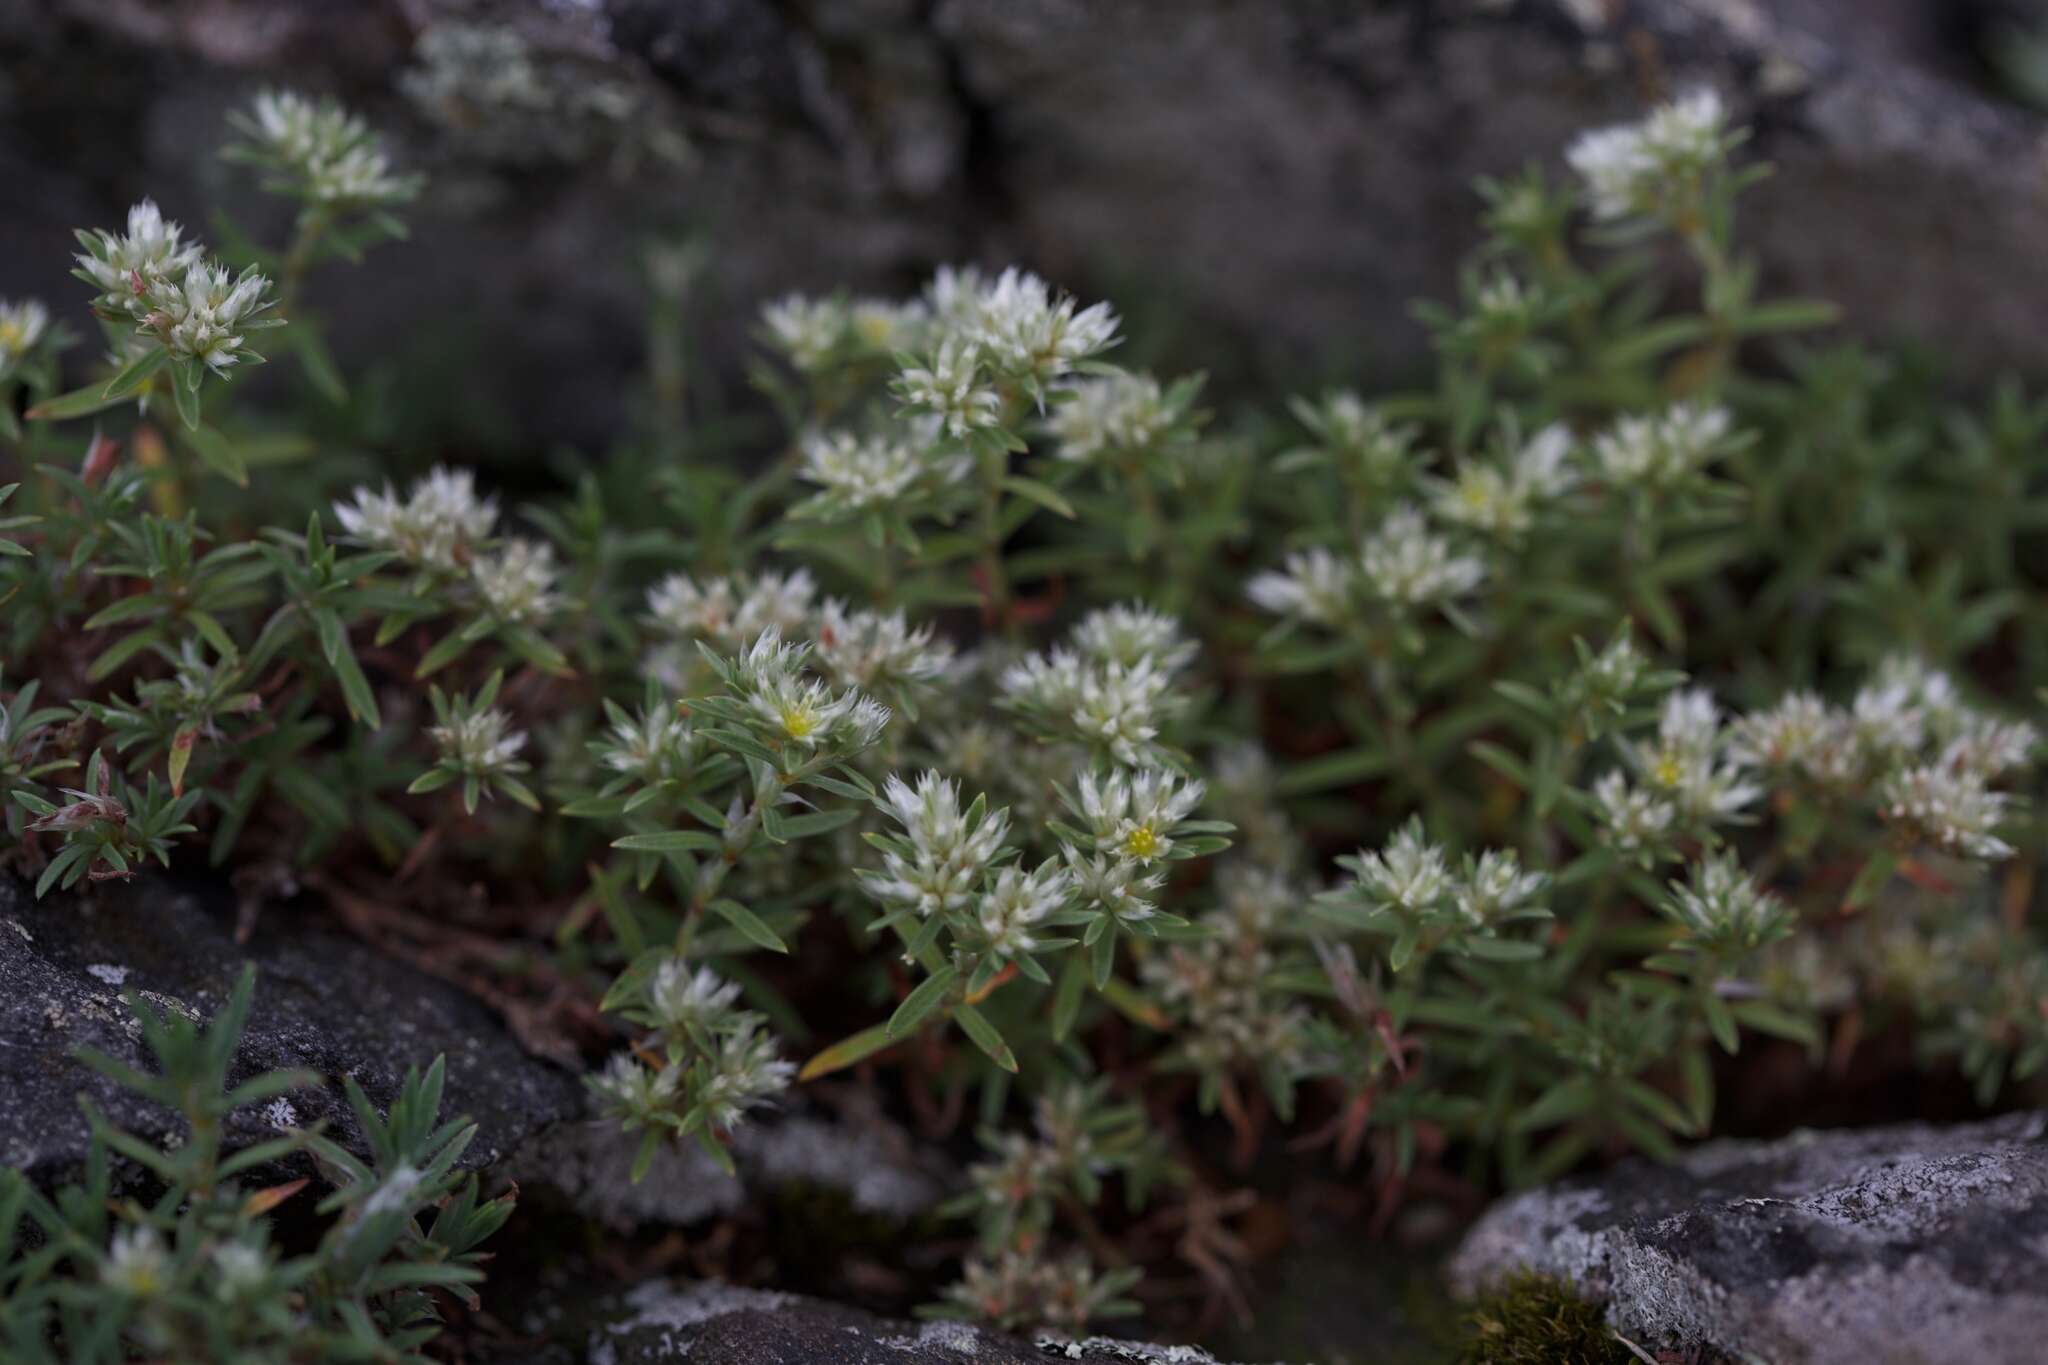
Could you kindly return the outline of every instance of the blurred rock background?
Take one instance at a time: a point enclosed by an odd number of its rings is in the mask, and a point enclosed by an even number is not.
[[[908,290],[942,261],[1023,262],[1085,296],[1114,296],[1158,359],[1245,381],[1399,383],[1426,344],[1407,304],[1454,290],[1454,262],[1474,239],[1472,177],[1557,159],[1573,132],[1700,81],[1714,83],[1751,122],[1778,175],[1750,197],[1747,236],[1776,288],[1839,299],[1855,333],[1929,348],[1965,379],[2047,370],[2048,4],[1988,0],[0,0],[0,296],[40,295],[64,313],[81,292],[64,276],[74,226],[110,223],[143,194],[204,233],[211,204],[276,235],[284,223],[216,154],[224,111],[267,83],[337,94],[362,110],[433,183],[408,244],[381,249],[374,270],[330,272],[312,303],[335,319],[346,366],[379,366],[409,439],[469,459],[605,440],[630,421],[625,383],[642,347],[646,245],[689,239],[708,249],[696,303],[699,373],[737,375],[754,306],[788,289]]]

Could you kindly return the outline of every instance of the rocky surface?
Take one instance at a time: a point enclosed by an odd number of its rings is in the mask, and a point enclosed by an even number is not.
[[[622,373],[638,359],[642,241],[684,232],[712,247],[699,312],[708,362],[734,370],[757,301],[790,288],[904,289],[946,259],[1022,260],[1086,293],[1113,293],[1171,339],[1178,364],[1384,380],[1424,354],[1408,301],[1447,293],[1473,232],[1470,177],[1557,158],[1575,129],[1634,113],[1656,93],[1708,81],[1730,96],[1781,173],[1747,200],[1746,232],[1776,287],[1841,299],[1858,331],[1928,343],[1964,366],[2048,369],[2048,336],[2034,322],[2048,296],[2048,257],[2036,249],[2043,206],[2043,118],[1994,94],[1983,49],[2001,19],[2042,17],[2035,0],[1135,0],[1107,7],[1073,0],[703,0],[70,0],[0,0],[1,293],[77,301],[65,271],[73,226],[107,222],[145,192],[198,225],[219,201],[269,232],[282,227],[215,156],[223,110],[270,81],[336,91],[365,109],[435,181],[411,244],[380,249],[381,265],[315,287],[352,363],[385,362],[400,399],[386,410],[428,414],[392,437],[540,449],[553,437],[596,439],[622,425]]]
[[[1776,1142],[1711,1142],[1668,1168],[1633,1160],[1605,1173],[1504,1200],[1475,1225],[1451,1265],[1454,1284],[1468,1293],[1522,1265],[1561,1276],[1608,1303],[1609,1321],[1638,1345],[1705,1345],[1779,1365],[2003,1365],[2040,1360],[2048,1337],[2048,1113],[2028,1113],[1956,1128],[1919,1125],[1803,1133]]]
[[[811,1189],[838,1194],[849,1214],[901,1226],[927,1212],[947,1196],[953,1171],[942,1157],[913,1147],[907,1135],[888,1123],[769,1113],[752,1118],[731,1136],[737,1175],[727,1175],[695,1143],[673,1143],[660,1150],[641,1181],[630,1179],[640,1137],[605,1119],[561,1125],[525,1145],[503,1166],[502,1173],[525,1188],[551,1190],[582,1214],[620,1232],[644,1225],[685,1225],[707,1217],[736,1212],[750,1200],[772,1203],[778,1192]]]
[[[229,1123],[230,1140],[244,1144],[272,1136],[276,1128],[325,1121],[340,1141],[355,1146],[360,1133],[341,1090],[341,1077],[352,1074],[378,1104],[393,1099],[405,1069],[447,1056],[444,1114],[466,1113],[480,1125],[465,1164],[485,1165],[535,1134],[583,1112],[582,1088],[569,1072],[524,1052],[493,1013],[454,986],[383,958],[360,943],[274,913],[263,921],[246,947],[235,945],[230,898],[153,876],[35,902],[23,884],[0,876],[0,1164],[25,1169],[37,1180],[55,1180],[84,1157],[90,1133],[76,1098],[82,1094],[121,1126],[157,1142],[174,1133],[174,1118],[77,1062],[73,1050],[88,1044],[136,1066],[149,1065],[121,992],[135,990],[151,1005],[206,1019],[222,1005],[247,961],[259,969],[255,996],[234,1079],[277,1067],[318,1072],[328,1083],[241,1112]]]
[[[1062,1360],[1094,1365],[1217,1365],[1213,1356],[1196,1348],[1097,1338],[1080,1342],[1043,1338],[1029,1341],[950,1321],[915,1323],[886,1319],[852,1308],[779,1292],[745,1289],[709,1282],[685,1282],[651,1281],[616,1299],[585,1306],[551,1323],[544,1309],[526,1328],[555,1340],[506,1357],[507,1365],[565,1365],[574,1360],[595,1365],[660,1365],[687,1359],[693,1365],[958,1365],[1043,1365]]]

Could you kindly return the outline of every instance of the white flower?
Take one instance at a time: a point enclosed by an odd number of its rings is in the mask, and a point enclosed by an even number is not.
[[[1070,641],[1081,653],[1101,663],[1133,666],[1148,659],[1165,672],[1178,672],[1193,660],[1199,646],[1182,635],[1179,619],[1135,602],[1098,609],[1088,614],[1071,632]]]
[[[658,704],[630,717],[616,713],[608,741],[598,744],[604,766],[650,783],[681,780],[689,774],[696,743],[692,728],[671,705]]]
[[[1300,906],[1304,898],[1299,888],[1279,869],[1247,860],[1236,860],[1219,867],[1216,874],[1217,891],[1225,911],[1239,932],[1264,937],[1281,927],[1285,916]]]
[[[1879,679],[1858,690],[1849,709],[1849,726],[1856,743],[1873,766],[1885,766],[1918,751],[1925,739],[1926,717],[1912,680],[1895,675],[1887,677],[1881,673]]]
[[[215,1294],[222,1302],[231,1302],[261,1284],[269,1271],[269,1262],[263,1248],[240,1242],[229,1242],[216,1247],[212,1254],[216,1275]]]
[[[1840,770],[1839,753],[1849,747],[1850,735],[1842,718],[1813,693],[1798,690],[1782,697],[1770,708],[1743,716],[1731,724],[1728,748],[1731,756],[1745,764],[1776,773],[1796,773],[1823,780]]]
[[[1983,773],[1938,763],[1905,769],[1885,778],[1880,791],[1880,814],[1892,824],[1904,827],[1912,836],[1947,852],[1990,861],[2012,857],[2014,848],[1994,833],[2004,818],[2011,797],[1988,788]]]
[[[1263,572],[1254,576],[1246,586],[1246,597],[1259,607],[1273,614],[1334,628],[1342,625],[1351,607],[1357,573],[1350,563],[1324,549],[1316,548],[1287,555],[1283,570]]]
[[[1462,466],[1455,482],[1437,485],[1434,502],[1438,516],[1512,541],[1530,530],[1537,506],[1569,490],[1575,478],[1567,462],[1573,446],[1573,436],[1563,424],[1551,424],[1522,446],[1505,469],[1495,464],[1468,463]]]
[[[850,511],[861,511],[899,501],[916,488],[928,469],[920,451],[906,442],[876,436],[863,439],[846,432],[812,434],[803,441],[803,477],[821,486],[834,504]]]
[[[1726,114],[1717,92],[1703,87],[1657,108],[1642,122],[1596,129],[1582,134],[1567,151],[1567,162],[1584,179],[1594,216],[1609,220],[1666,212],[1674,206],[1682,207],[1694,192],[1698,177],[1722,156],[1726,143]]]
[[[1006,670],[1000,681],[1001,691],[1012,704],[1045,713],[1070,725],[1082,738],[1105,747],[1120,763],[1138,764],[1150,753],[1162,720],[1178,706],[1171,694],[1172,677],[1148,655],[1133,665],[1093,662],[1061,647],[1045,655],[1031,655]]]
[[[1759,890],[1732,855],[1725,855],[1694,865],[1686,882],[1672,882],[1667,911],[1688,929],[1702,937],[1731,940],[1752,948],[1773,937],[1782,920],[1782,909],[1773,896]]]
[[[552,591],[555,575],[554,550],[550,544],[513,537],[495,554],[478,557],[472,564],[472,578],[491,611],[504,621],[517,624],[534,624],[544,620],[559,608],[562,599]]]
[[[191,266],[179,279],[161,278],[149,284],[144,297],[148,310],[143,323],[161,338],[174,358],[200,362],[217,372],[225,372],[240,360],[248,323],[276,302],[270,295],[270,281],[251,266],[235,277],[219,263],[204,263]]]
[[[735,683],[759,723],[778,739],[810,749],[825,743],[849,753],[872,744],[889,722],[890,712],[851,687],[836,693],[819,680],[802,675],[811,648],[804,644],[785,644],[773,626],[761,634],[749,649],[735,660]]]
[[[112,1236],[107,1257],[100,1270],[101,1283],[113,1291],[134,1298],[148,1298],[156,1296],[169,1288],[169,1255],[160,1236],[154,1227],[144,1225],[117,1229]]]
[[[853,302],[848,311],[848,327],[853,338],[869,349],[885,356],[917,349],[924,344],[931,322],[930,310],[922,301],[914,300],[900,302],[875,299],[864,299]]]
[[[0,299],[0,379],[6,378],[28,353],[35,348],[47,332],[49,317],[47,307],[37,300],[25,300],[11,303]]]
[[[1118,771],[1099,781],[1094,773],[1082,773],[1076,788],[1076,811],[1095,838],[1098,849],[1144,865],[1165,858],[1173,848],[1172,830],[1188,818],[1206,794],[1204,784],[1161,769],[1146,769],[1131,773]]]
[[[983,381],[979,353],[974,344],[951,336],[940,344],[928,365],[905,368],[900,375],[899,389],[904,402],[913,409],[937,416],[946,435],[957,439],[997,424],[1001,415],[1001,402],[995,390]]]
[[[370,548],[392,551],[411,564],[451,571],[469,563],[478,544],[489,537],[497,519],[495,500],[476,495],[473,472],[437,467],[416,483],[402,502],[388,485],[382,493],[358,486],[353,504],[336,503],[334,511],[346,534]]]
[[[1593,790],[1598,816],[1610,842],[1621,851],[1630,852],[1662,842],[1676,815],[1672,806],[1649,791],[1632,787],[1620,770],[1610,770],[1597,780]]]
[[[779,1058],[774,1037],[760,1030],[760,1016],[741,1014],[739,1026],[722,1036],[711,1059],[711,1074],[695,1098],[705,1109],[708,1123],[715,1129],[729,1130],[737,1125],[747,1110],[759,1106],[788,1087],[796,1072],[794,1064]]]
[[[143,296],[156,285],[181,281],[187,270],[198,263],[204,251],[198,242],[184,240],[180,224],[164,219],[154,201],[146,199],[129,208],[126,233],[118,236],[105,230],[79,234],[87,252],[76,257],[79,275],[99,291],[93,305],[103,313],[129,316],[139,322],[149,313]]]
[[[631,1051],[621,1051],[611,1056],[604,1071],[589,1080],[589,1084],[606,1106],[608,1112],[634,1126],[646,1122],[651,1115],[661,1112],[673,1104],[681,1091],[682,1073],[673,1065],[656,1070],[645,1065]]]
[[[495,707],[477,711],[453,713],[447,723],[429,727],[428,734],[444,759],[451,761],[466,775],[479,777],[525,770],[526,765],[517,759],[527,740],[523,732],[510,729],[509,717]]]
[[[824,604],[817,631],[817,659],[837,682],[871,691],[930,683],[943,676],[953,660],[952,645],[934,639],[934,626],[928,623],[913,629],[902,611],[885,614],[870,610],[851,611],[844,603],[832,598]]]
[[[700,584],[685,574],[672,574],[655,585],[648,595],[648,609],[657,626],[684,638],[700,637],[729,646],[755,640],[770,628],[781,634],[794,634],[807,629],[817,586],[807,570],[799,569],[789,573],[765,572],[752,579],[721,577]]]
[[[969,334],[991,366],[1006,375],[1025,379],[1041,388],[1071,371],[1075,364],[1107,349],[1117,341],[1118,318],[1106,302],[1078,310],[1073,298],[1055,295],[1039,276],[1011,267],[981,294]]]
[[[1549,884],[1545,873],[1523,871],[1517,855],[1513,851],[1491,849],[1484,852],[1455,887],[1452,897],[1459,912],[1473,927],[1482,927],[1514,914],[1525,906]]]
[[[1360,852],[1354,862],[1358,887],[1378,902],[1409,916],[1422,916],[1433,910],[1452,889],[1451,875],[1443,851],[1426,840],[1419,822],[1412,822],[1402,828],[1380,852]]]
[[[665,1027],[697,1035],[704,1035],[716,1029],[730,1017],[740,993],[739,985],[723,981],[710,967],[698,967],[693,973],[688,963],[679,957],[669,957],[657,970],[649,988],[649,1003]]]
[[[1738,815],[1761,794],[1761,788],[1744,780],[1740,765],[1723,761],[1719,710],[1706,689],[1687,689],[1668,695],[1662,710],[1657,741],[1632,745],[1631,758],[1646,785],[1671,804],[1676,815],[1690,823],[1725,821]]]
[[[1943,766],[1970,771],[1988,780],[2013,769],[2028,765],[2040,737],[2034,727],[2024,722],[2005,721],[1977,713],[1968,713],[1960,722],[1943,748],[1940,761]]]
[[[1072,894],[1072,883],[1068,873],[1050,859],[1028,874],[1013,864],[1001,869],[982,898],[976,917],[992,951],[1007,957],[1030,952],[1036,945],[1031,929],[1063,906]]]
[[[1128,922],[1134,922],[1150,918],[1156,911],[1155,899],[1165,880],[1163,873],[1146,871],[1146,865],[1132,858],[1083,854],[1071,845],[1062,845],[1062,852],[1072,884],[1073,894],[1083,907]]]
[[[957,785],[933,772],[924,773],[914,789],[892,774],[884,784],[882,805],[902,827],[913,854],[909,858],[885,849],[883,872],[859,872],[863,887],[884,905],[910,909],[924,916],[965,908],[1002,846],[1010,825],[1007,811],[981,812],[971,817],[960,809]]]
[[[395,203],[412,198],[419,188],[419,178],[395,175],[378,139],[362,120],[331,99],[315,101],[292,91],[261,91],[247,114],[231,113],[230,120],[248,141],[233,151],[280,173],[293,191],[320,203],[357,206]]]
[[[1367,540],[1360,554],[1361,581],[1377,596],[1402,606],[1415,607],[1445,601],[1471,592],[1485,579],[1485,563],[1474,557],[1454,554],[1448,540],[1430,533],[1421,511],[1407,505],[1392,513]]]
[[[1622,416],[1610,430],[1596,437],[1593,446],[1594,462],[1605,477],[1619,487],[1671,488],[1693,475],[1721,453],[1731,430],[1731,419],[1725,408],[1695,403],[1678,403],[1658,414]]]
[[[1106,456],[1126,456],[1145,452],[1170,428],[1173,417],[1157,381],[1149,376],[1122,373],[1086,380],[1069,387],[1055,405],[1045,425],[1058,442],[1058,457],[1082,463]]]
[[[836,359],[849,332],[850,321],[845,305],[835,300],[814,300],[798,295],[791,295],[766,305],[762,312],[762,322],[768,338],[785,354],[797,370],[812,374],[825,368]]]
[[[1353,392],[1342,390],[1327,393],[1316,404],[1296,399],[1292,405],[1296,416],[1319,437],[1325,449],[1341,463],[1356,468],[1370,484],[1383,487],[1403,481],[1413,457],[1417,430],[1413,426],[1395,424]]]

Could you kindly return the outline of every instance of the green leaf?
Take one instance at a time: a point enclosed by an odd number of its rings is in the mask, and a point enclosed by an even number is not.
[[[779,836],[785,840],[801,839],[839,829],[859,819],[863,813],[859,807],[848,807],[827,811],[814,812],[798,816],[781,818],[779,822]]]
[[[955,1008],[953,1017],[970,1039],[1000,1067],[1014,1073],[1019,1069],[1014,1055],[1000,1033],[977,1008],[963,1004]]]
[[[683,851],[717,852],[723,849],[723,842],[718,836],[699,830],[676,830],[626,835],[614,841],[611,847],[629,851],[667,853]]]
[[[789,950],[782,938],[753,912],[735,901],[722,898],[711,902],[708,908],[725,920],[751,942],[762,948],[786,954]]]
[[[198,390],[195,383],[180,382],[174,377],[170,385],[179,418],[188,432],[197,433],[201,427],[201,408]]]
[[[1039,481],[1025,477],[1012,475],[1004,477],[1000,484],[1004,490],[1017,494],[1069,520],[1077,518],[1074,509],[1057,490]]]
[[[1322,755],[1293,766],[1279,776],[1273,786],[1276,793],[1283,796],[1305,795],[1348,786],[1384,774],[1392,765],[1379,747],[1369,745]]]
[[[1052,1037],[1055,1042],[1064,1042],[1078,1016],[1089,981],[1089,967],[1083,956],[1077,953],[1068,953],[1056,987],[1052,1008],[1051,1023]]]
[[[170,361],[170,352],[161,345],[155,345],[129,361],[111,377],[100,390],[102,398],[117,402],[134,394],[159,370]]]
[[[940,1005],[958,977],[958,968],[949,963],[929,976],[908,994],[891,1017],[886,1026],[887,1035],[892,1039],[912,1031]]]
[[[1853,880],[1844,898],[1843,909],[1858,910],[1868,905],[1890,879],[1898,864],[1898,854],[1888,847],[1880,846],[1872,852]]]
[[[107,397],[101,385],[90,385],[47,400],[28,408],[26,415],[32,421],[62,421],[93,414],[133,400],[127,395]]]
[[[818,1053],[805,1063],[798,1075],[799,1081],[809,1081],[855,1064],[888,1046],[892,1041],[886,1025],[878,1024],[848,1037]]]
[[[248,483],[247,465],[232,444],[216,429],[187,421],[192,428],[184,434],[184,442],[196,453],[207,468],[224,476],[239,486],[246,487]],[[195,398],[193,410],[196,419],[197,408]],[[184,405],[180,403],[180,413],[184,414]]]
[[[1840,321],[1841,311],[1838,306],[1828,301],[1813,299],[1790,299],[1764,304],[1745,310],[1737,322],[1735,330],[1744,335],[1810,329],[1831,326]]]
[[[294,345],[305,374],[316,390],[330,402],[338,406],[347,401],[347,387],[338,367],[317,327],[308,325],[292,327],[286,334]]]

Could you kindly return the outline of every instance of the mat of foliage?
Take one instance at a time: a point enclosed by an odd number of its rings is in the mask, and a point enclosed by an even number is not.
[[[551,451],[514,490],[390,441],[389,371],[339,374],[299,293],[312,271],[371,271],[421,182],[391,166],[374,132],[334,104],[268,92],[228,129],[227,154],[296,207],[278,243],[193,205],[136,204],[125,224],[79,234],[79,298],[0,310],[0,765],[7,864],[47,892],[170,862],[227,868],[253,916],[329,907],[388,951],[473,980],[538,1045],[591,1062],[595,1097],[650,1161],[669,1142],[725,1160],[728,1134],[791,1088],[856,1081],[925,1132],[980,1144],[932,1310],[1018,1329],[1241,1315],[1274,1207],[1241,1174],[1263,1153],[1291,1153],[1290,1180],[1342,1190],[1363,1230],[1632,1149],[1665,1156],[1764,1094],[1792,1121],[1802,1093],[1877,1053],[1966,1077],[1980,1105],[2012,1099],[2048,1054],[2033,882],[2041,846],[2028,719],[2048,655],[2040,449],[2048,409],[2015,386],[1954,409],[1925,378],[1828,336],[1825,302],[1773,297],[1737,232],[1740,193],[1757,178],[1734,113],[1704,88],[1571,145],[1565,179],[1537,170],[1478,186],[1484,237],[1458,298],[1418,307],[1439,359],[1426,388],[1315,387],[1284,401],[1208,404],[1201,375],[1151,376],[1111,303],[1073,300],[1026,271],[943,268],[909,298],[788,297],[763,312],[753,406],[691,385],[694,288],[719,265],[685,240],[645,244],[645,371],[637,434],[609,452]],[[157,1254],[196,1215],[161,1203],[87,1218],[0,1274],[116,1291],[93,1341],[157,1342],[188,1314],[204,1258]],[[330,1289],[334,1332],[416,1348],[454,1271],[435,1224],[377,1244],[409,1255]],[[417,1200],[366,1169],[328,1205],[342,1231]],[[460,1201],[463,1248],[497,1216]],[[88,1325],[62,1313],[32,1328],[69,1340]],[[1659,259],[1685,262],[1691,286],[1667,294]]]

